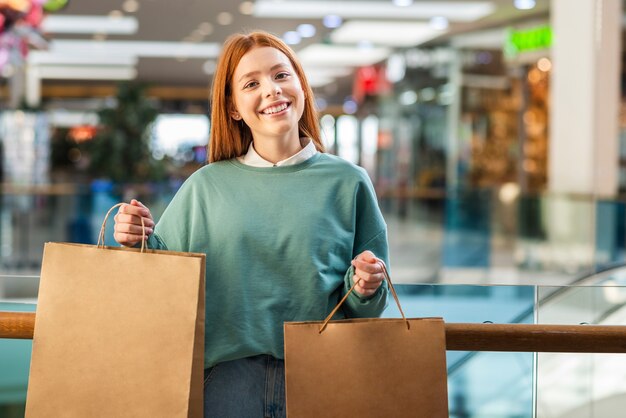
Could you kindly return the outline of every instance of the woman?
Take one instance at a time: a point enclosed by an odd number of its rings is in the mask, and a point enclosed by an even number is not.
[[[121,207],[115,218],[115,239],[122,245],[133,246],[142,240],[140,216],[144,218],[150,248],[206,253],[205,417],[285,417],[283,345],[283,322],[288,321],[321,320],[328,314],[354,282],[358,283],[336,318],[379,316],[386,304],[387,290],[378,260],[387,261],[388,251],[385,225],[370,181],[364,170],[324,152],[314,107],[314,97],[300,64],[289,47],[276,37],[264,32],[234,35],[225,43],[213,81],[209,164],[194,173],[183,185],[165,211],[156,227],[148,209],[135,199]]]

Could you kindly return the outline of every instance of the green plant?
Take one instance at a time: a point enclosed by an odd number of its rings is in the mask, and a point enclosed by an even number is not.
[[[116,106],[103,108],[98,112],[100,123],[99,129],[94,139],[82,145],[90,158],[89,171],[95,177],[107,178],[117,183],[162,180],[166,175],[165,161],[153,159],[150,148],[150,126],[158,114],[158,110],[155,106],[145,95],[145,86],[137,83],[122,83],[118,85],[117,102]]]

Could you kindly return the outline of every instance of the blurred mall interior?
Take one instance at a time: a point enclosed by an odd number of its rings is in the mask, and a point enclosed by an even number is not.
[[[623,0],[216,0],[212,1],[116,0],[0,0],[0,310],[35,310],[43,244],[50,241],[95,243],[104,214],[114,203],[138,197],[158,217],[185,178],[205,163],[210,122],[209,90],[218,55],[225,39],[232,33],[262,28],[279,36],[295,50],[314,89],[324,143],[331,152],[366,169],[374,183],[388,227],[392,273],[410,316],[441,316],[450,322],[626,324],[626,74],[623,39],[626,25]],[[572,355],[525,353],[448,352],[450,417],[484,418],[623,417],[626,404],[626,360],[618,355]],[[0,417],[23,417],[31,342],[0,340]],[[384,315],[396,316],[392,306]],[[105,240],[113,245],[112,230]]]

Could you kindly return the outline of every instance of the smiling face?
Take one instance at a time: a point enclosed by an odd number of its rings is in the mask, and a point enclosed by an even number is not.
[[[286,141],[299,141],[299,134],[298,124],[304,110],[304,93],[299,79],[288,57],[277,49],[270,47],[255,47],[246,53],[239,62],[236,68],[231,82],[232,90],[232,101],[230,111],[231,117],[237,120],[243,120],[250,129],[254,140],[280,139]]]

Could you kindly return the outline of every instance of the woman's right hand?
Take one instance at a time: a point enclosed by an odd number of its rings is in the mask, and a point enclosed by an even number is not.
[[[114,237],[119,244],[126,246],[134,246],[142,241],[142,225],[141,218],[143,218],[145,229],[145,238],[152,234],[155,224],[149,209],[137,200],[133,199],[129,204],[124,204],[119,208],[118,212],[115,216]]]

